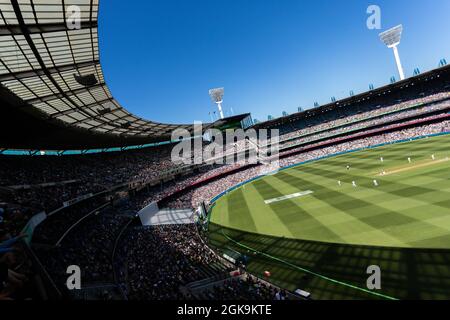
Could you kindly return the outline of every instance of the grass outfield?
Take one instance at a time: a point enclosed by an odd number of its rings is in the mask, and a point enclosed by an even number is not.
[[[211,244],[219,248],[236,250],[251,257],[248,267],[257,274],[268,270],[272,272],[272,281],[291,289],[302,287],[310,290],[316,298],[384,298],[365,291],[366,267],[372,264],[381,265],[383,288],[379,293],[398,298],[450,298],[450,160],[450,136],[441,136],[351,153],[300,165],[254,181],[225,195],[217,201],[211,213],[210,236]],[[352,186],[352,181],[356,182],[356,187]],[[373,185],[376,179],[379,186]]]

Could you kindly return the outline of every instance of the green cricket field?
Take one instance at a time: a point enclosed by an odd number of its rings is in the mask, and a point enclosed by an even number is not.
[[[211,245],[223,252],[235,251],[248,259],[247,268],[261,278],[266,270],[271,273],[270,281],[291,290],[299,288],[311,292],[314,299],[450,299],[450,134],[353,152],[294,166],[250,182],[226,194],[216,201],[210,214],[209,239]],[[382,285],[380,290],[367,289],[367,267],[372,265],[380,266]]]

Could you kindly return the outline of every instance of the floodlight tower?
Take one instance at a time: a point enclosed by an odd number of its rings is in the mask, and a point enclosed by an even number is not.
[[[381,40],[388,48],[392,48],[393,50],[397,66],[401,81],[402,80],[406,79],[405,78],[404,72],[401,63],[397,47],[400,43],[403,27],[402,25],[399,25],[379,34],[379,36]]]
[[[219,111],[220,119],[223,119],[224,117],[222,107],[224,92],[224,88],[214,88],[216,89],[211,89],[209,90],[209,94],[214,103],[216,103]]]

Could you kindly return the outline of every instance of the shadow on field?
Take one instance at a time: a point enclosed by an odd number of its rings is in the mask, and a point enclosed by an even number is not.
[[[270,281],[277,285],[292,290],[299,288],[312,292],[312,299],[382,299],[384,298],[338,283],[334,282],[306,272],[302,268],[350,285],[366,289],[366,282],[369,275],[365,273],[369,265],[378,265],[381,269],[381,289],[374,292],[400,299],[450,299],[450,250],[437,249],[381,247],[325,243],[310,241],[275,237],[245,232],[220,226],[216,224],[210,223],[208,233],[209,245],[220,252],[227,249],[233,249],[248,257],[247,270],[262,278],[264,271],[271,271]],[[252,249],[247,249],[243,245]]]

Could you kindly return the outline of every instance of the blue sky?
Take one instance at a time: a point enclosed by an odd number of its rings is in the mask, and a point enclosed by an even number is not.
[[[416,66],[422,71],[436,68],[440,59],[445,58],[450,62],[450,0],[373,0],[310,0],[134,0],[130,1],[104,0],[100,2],[99,30],[101,58],[106,79],[114,96],[128,110],[148,120],[172,123],[191,123],[195,120],[210,121],[208,113],[216,110],[208,95],[208,88],[225,87],[224,109],[229,116],[231,107],[237,113],[251,112],[254,118],[265,120],[269,114],[279,117],[283,111],[294,113],[299,106],[309,108],[316,100],[321,104],[329,102],[331,97],[342,98],[348,96],[350,89],[356,93],[366,91],[370,82],[377,87],[388,83],[391,76],[398,77],[393,54],[378,40],[378,33],[401,23],[405,27],[399,51],[406,75],[410,76]],[[382,30],[368,30],[366,9],[371,3],[381,7]]]

